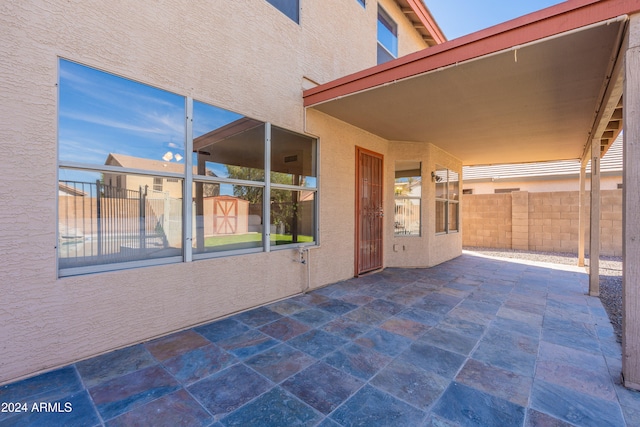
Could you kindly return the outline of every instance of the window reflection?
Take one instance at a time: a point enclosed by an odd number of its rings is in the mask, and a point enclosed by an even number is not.
[[[253,181],[264,181],[264,142],[265,134],[264,123],[200,102],[194,101],[194,140],[193,144],[194,158],[194,166],[197,166],[197,175],[239,179]]]
[[[315,139],[290,132],[280,128],[273,126],[271,136],[271,182],[277,184],[283,184],[307,187],[316,187],[315,157],[316,149],[315,145],[316,143]]]
[[[216,252],[267,248],[266,235],[271,235],[273,246],[315,241],[316,144],[315,139],[271,126],[271,144],[267,144],[267,124],[202,102],[193,101],[192,133],[186,133],[187,107],[189,99],[64,60],[60,60],[59,149],[58,255],[60,276],[122,268],[103,265],[139,261],[133,266],[165,263]],[[185,165],[187,159],[193,164],[192,174],[188,174]],[[189,218],[192,225],[184,230],[183,215]],[[192,153],[185,153],[185,147],[192,145]],[[270,177],[264,176],[269,162]],[[192,196],[184,200],[186,189]]]
[[[433,176],[436,183],[436,233],[446,233],[458,231],[459,223],[459,192],[460,184],[459,173],[448,169],[442,166],[436,165],[436,170]]]
[[[258,187],[244,186],[236,186],[225,184],[208,184],[196,183],[196,185],[208,185],[211,191],[205,192],[200,202],[196,201],[196,216],[193,245],[194,253],[201,253],[256,248],[262,247],[263,224],[262,216],[263,189]]]
[[[59,160],[67,162],[78,162],[86,164],[120,166],[164,172],[169,171],[183,173],[184,165],[185,101],[181,96],[64,60],[60,60],[59,107]]]
[[[68,268],[124,262],[181,255],[182,241],[182,180],[175,187],[161,191],[153,190],[154,182],[166,178],[129,174],[105,174],[94,172],[84,172],[61,169],[58,187],[58,254],[60,268]]]
[[[377,63],[380,64],[392,60],[398,56],[398,40],[397,25],[386,12],[380,7],[378,7],[377,34],[378,45],[377,46]]]
[[[397,236],[419,236],[421,228],[421,201],[422,193],[421,162],[409,161],[396,161],[395,168],[395,175],[394,192],[395,198],[394,221],[394,234]]]
[[[315,192],[308,191],[272,190],[270,207],[271,217],[271,243],[277,245],[282,245],[296,243],[309,243],[314,241]]]

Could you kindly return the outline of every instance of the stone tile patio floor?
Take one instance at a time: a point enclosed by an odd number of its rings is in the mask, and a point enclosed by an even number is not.
[[[380,273],[346,281],[217,321],[71,365],[30,379],[0,387],[0,402],[27,402],[29,412],[17,414],[0,413],[0,425],[126,426],[130,425],[265,426],[547,426],[640,426],[640,394],[620,386],[621,350],[599,299],[586,296],[587,276],[574,268],[555,269],[481,257],[466,253],[459,258],[430,269],[387,269]],[[61,413],[31,411],[33,402],[60,402]]]

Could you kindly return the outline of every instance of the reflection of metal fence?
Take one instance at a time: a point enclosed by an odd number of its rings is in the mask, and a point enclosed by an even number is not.
[[[128,261],[138,258],[131,252],[142,252],[149,248],[167,248],[168,242],[163,227],[163,222],[165,199],[162,192],[159,198],[152,196],[158,192],[149,191],[148,186],[140,187],[138,191],[105,185],[98,181],[94,183],[67,181],[60,181],[60,188],[66,189],[65,195],[61,192],[59,199],[59,234],[60,240],[59,255],[62,268],[90,264]]]
[[[420,200],[406,198],[408,199],[395,199],[395,214],[394,218],[395,224],[394,230],[395,234],[410,235],[418,235],[420,232]]]

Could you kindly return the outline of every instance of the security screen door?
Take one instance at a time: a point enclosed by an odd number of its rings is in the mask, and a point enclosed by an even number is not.
[[[356,227],[355,276],[371,271],[382,268],[383,244],[383,204],[382,193],[383,155],[357,147],[356,152],[357,156],[356,167]]]

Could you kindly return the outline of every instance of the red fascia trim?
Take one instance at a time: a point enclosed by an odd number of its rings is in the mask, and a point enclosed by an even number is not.
[[[433,46],[403,57],[304,91],[303,96],[304,106],[307,107],[374,87],[462,62],[548,37],[627,14],[632,14],[640,11],[640,0],[569,0],[559,4],[439,45]]]
[[[424,4],[422,0],[407,0],[407,2],[416,14],[418,18],[421,22],[427,29],[429,33],[433,38],[437,44],[443,43],[447,40],[442,31],[433,17]]]

